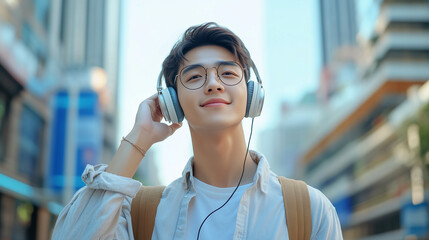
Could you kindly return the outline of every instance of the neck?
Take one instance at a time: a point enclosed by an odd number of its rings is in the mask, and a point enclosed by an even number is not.
[[[193,164],[194,176],[198,179],[213,186],[220,187],[234,187],[237,185],[243,170],[243,162],[246,154],[247,148],[243,130],[241,124],[227,129],[212,131],[201,131],[201,129],[196,131],[190,127],[194,154],[194,162]],[[257,167],[256,163],[251,158],[249,153],[247,156],[245,170],[241,183],[241,185],[251,183]]]

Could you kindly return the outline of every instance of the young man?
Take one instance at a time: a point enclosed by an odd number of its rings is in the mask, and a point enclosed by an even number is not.
[[[188,122],[191,135],[194,155],[188,162],[183,172],[183,176],[166,187],[158,207],[152,239],[211,239],[288,239],[288,235],[282,191],[276,175],[270,171],[268,163],[262,154],[255,151],[248,152],[241,122],[248,110],[248,90],[247,83],[250,77],[250,69],[254,67],[249,53],[240,39],[229,30],[212,23],[207,23],[187,30],[181,40],[175,45],[163,64],[163,72],[167,85],[175,90],[181,108]],[[59,216],[53,235],[53,239],[133,239],[130,211],[131,202],[141,186],[139,182],[131,179],[135,172],[145,152],[155,143],[163,140],[171,135],[180,127],[182,123],[165,124],[160,122],[163,116],[161,110],[159,98],[155,94],[140,104],[133,128],[121,144],[114,158],[109,165],[87,166],[82,176],[87,186],[78,191]],[[311,239],[342,239],[341,229],[335,209],[329,201],[320,191],[308,186],[311,201],[312,223]],[[231,197],[226,205],[211,215],[201,228],[204,219]]]

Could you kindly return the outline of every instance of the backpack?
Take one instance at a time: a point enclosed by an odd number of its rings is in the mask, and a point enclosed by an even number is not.
[[[289,239],[292,240],[310,240],[312,224],[311,221],[311,204],[308,189],[306,183],[302,181],[290,179],[279,176],[278,179],[281,185],[283,195]],[[159,203],[165,186],[142,186],[136,196],[132,201],[131,208],[131,213],[133,233],[136,240],[147,240],[151,239],[154,226],[157,209]]]

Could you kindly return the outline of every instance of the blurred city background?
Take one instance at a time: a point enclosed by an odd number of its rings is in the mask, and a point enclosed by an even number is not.
[[[428,167],[429,163],[429,66],[429,0],[304,0],[272,1],[254,0],[220,1],[54,0],[0,0],[0,239],[49,239],[58,214],[77,190],[84,185],[80,177],[86,164],[110,163],[121,138],[131,130],[139,103],[156,92],[156,78],[161,68],[161,64],[173,45],[189,26],[214,21],[229,28],[242,38],[259,70],[267,94],[262,116],[255,120],[255,131],[251,146],[265,155],[275,173],[292,178],[305,180],[308,184],[321,190],[331,201],[338,212],[345,239],[379,240],[384,239],[429,239]],[[147,185],[166,185],[181,175],[182,168],[192,154],[189,134],[185,123],[183,128],[166,141],[157,144],[148,151],[135,177]],[[242,123],[248,137],[250,122],[247,118]]]

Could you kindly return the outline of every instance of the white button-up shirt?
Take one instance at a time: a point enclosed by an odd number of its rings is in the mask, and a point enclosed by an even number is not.
[[[135,196],[141,185],[138,181],[105,172],[106,165],[99,165],[95,167],[88,165],[82,176],[87,186],[78,191],[70,202],[59,215],[53,234],[53,239],[133,239],[130,211],[131,200]],[[250,151],[251,157],[258,165],[252,186],[245,191],[239,204],[233,239],[289,239],[288,234],[283,197],[281,187],[276,175],[270,170],[269,165],[264,156],[254,151]],[[185,239],[188,209],[192,198],[196,197],[191,158],[186,165],[181,178],[177,179],[165,188],[157,212],[152,239]],[[328,199],[318,190],[308,186],[311,202],[312,224],[311,240],[334,239],[343,239],[340,224],[335,209]]]

